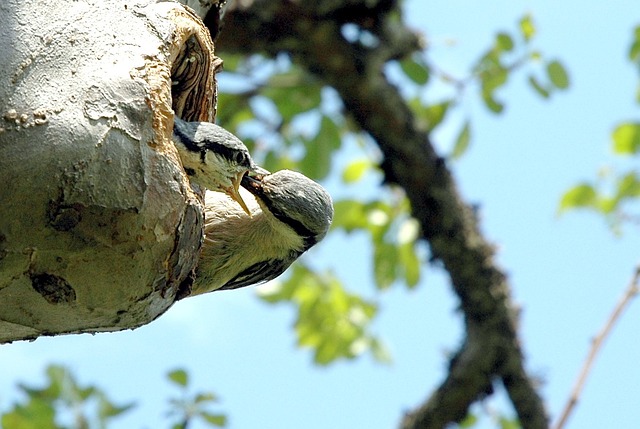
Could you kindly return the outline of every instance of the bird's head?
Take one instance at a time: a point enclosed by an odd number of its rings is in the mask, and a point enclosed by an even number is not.
[[[255,196],[263,211],[289,227],[304,240],[304,250],[306,250],[321,240],[326,234],[332,221],[334,211],[331,197],[322,186],[300,173],[288,170],[282,170],[271,174],[256,178],[246,175],[242,178],[242,186]]]
[[[251,173],[260,177],[270,172],[258,166],[252,159],[246,146],[234,135],[221,127],[209,122],[186,122],[174,116],[173,141],[178,151],[186,173],[192,181],[210,190],[224,192],[241,205],[244,211],[250,215],[249,211],[238,190],[243,177],[247,173]]]

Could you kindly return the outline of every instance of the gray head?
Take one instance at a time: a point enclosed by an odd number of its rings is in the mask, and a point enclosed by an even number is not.
[[[221,127],[209,122],[186,122],[174,116],[173,141],[179,153],[185,171],[192,181],[210,190],[225,192],[241,205],[244,210],[249,213],[247,208],[238,191],[242,177],[247,171],[259,175],[269,174],[269,172],[256,165],[252,159],[246,146],[234,135]]]
[[[317,243],[326,235],[332,221],[334,211],[331,197],[322,186],[300,173],[288,170],[282,170],[266,176],[260,181],[246,175],[242,181],[242,186],[252,193],[276,219],[292,228],[305,242],[305,250]]]
[[[206,151],[209,150],[219,155],[228,162],[251,171],[256,167],[250,156],[249,152],[244,143],[231,133],[225,129],[212,123],[206,122],[186,122],[176,116],[174,119],[174,139],[178,139],[190,152],[197,153],[206,164]]]

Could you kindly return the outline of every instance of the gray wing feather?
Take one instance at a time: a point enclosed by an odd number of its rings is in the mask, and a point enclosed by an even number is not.
[[[217,290],[226,290],[239,288],[269,281],[274,279],[283,273],[292,263],[296,258],[294,257],[286,260],[285,259],[267,260],[259,262],[251,266],[240,273],[220,288]]]

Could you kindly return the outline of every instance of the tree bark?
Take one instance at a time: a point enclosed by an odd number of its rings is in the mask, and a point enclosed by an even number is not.
[[[113,331],[138,327],[155,319],[172,305],[182,283],[188,280],[197,260],[202,238],[203,205],[190,186],[170,139],[174,110],[186,119],[213,120],[215,113],[215,71],[219,65],[207,30],[192,12],[175,3],[144,0],[133,2],[72,1],[40,2],[4,0],[0,8],[0,212],[0,343],[66,333]]]

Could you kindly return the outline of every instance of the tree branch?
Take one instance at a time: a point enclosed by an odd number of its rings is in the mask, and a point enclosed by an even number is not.
[[[597,355],[601,349],[605,340],[610,334],[613,328],[618,321],[624,310],[628,307],[632,300],[640,291],[639,285],[640,279],[640,265],[638,265],[635,270],[629,284],[622,297],[616,305],[608,319],[600,331],[593,340],[591,348],[580,372],[570,396],[554,429],[562,429],[565,425],[572,412],[577,404],[587,378]]]
[[[265,52],[274,55],[282,50],[290,53],[294,61],[304,67],[340,94],[347,110],[359,125],[375,139],[384,155],[383,167],[387,183],[395,183],[404,188],[411,202],[414,216],[420,221],[424,238],[429,242],[433,256],[442,261],[451,278],[453,287],[460,300],[466,328],[467,338],[453,360],[447,377],[426,403],[405,417],[401,428],[442,428],[449,422],[457,422],[464,418],[471,404],[492,391],[492,380],[499,379],[503,382],[524,428],[547,428],[547,418],[542,402],[524,368],[524,359],[517,337],[506,277],[493,261],[493,248],[481,235],[473,212],[461,199],[446,163],[436,152],[427,133],[418,129],[412,113],[396,88],[388,82],[382,72],[384,63],[392,56],[394,38],[384,37],[390,31],[410,33],[400,21],[390,28],[386,16],[398,5],[382,1],[362,8],[360,12],[369,14],[366,21],[361,14],[358,21],[374,23],[367,29],[379,37],[379,46],[370,49],[344,39],[341,34],[341,22],[323,18],[335,14],[313,11],[314,2],[300,4],[283,1],[259,1],[237,6],[226,14],[226,27],[219,40],[220,49],[246,53]],[[398,52],[404,55],[410,45],[405,36]],[[414,50],[420,44],[415,36]],[[357,2],[351,1],[350,7],[355,8]]]

